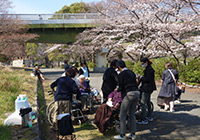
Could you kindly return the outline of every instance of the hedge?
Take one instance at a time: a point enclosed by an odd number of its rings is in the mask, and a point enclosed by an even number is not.
[[[198,59],[192,60],[186,65],[182,64],[181,62],[180,67],[179,69],[178,69],[176,61],[174,58],[166,57],[164,58],[152,59],[152,67],[154,68],[155,72],[155,79],[157,80],[161,80],[163,71],[165,70],[165,66],[164,66],[166,62],[170,62],[172,63],[172,67],[178,71],[179,73],[179,75],[180,81],[190,83],[194,83],[199,84],[200,82],[200,58]],[[135,63],[135,64],[131,61],[126,61],[127,68],[131,69],[132,70],[137,74],[143,75],[144,68],[141,67],[141,63],[139,62]]]

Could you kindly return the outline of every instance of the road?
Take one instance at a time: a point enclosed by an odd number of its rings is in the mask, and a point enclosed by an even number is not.
[[[186,88],[186,93],[182,95],[181,100],[181,104],[176,104],[175,106],[175,110],[177,110],[173,113],[160,109],[157,105],[157,98],[160,88],[159,84],[157,87],[157,91],[155,91],[152,95],[151,99],[154,104],[154,114],[153,112],[154,121],[149,123],[148,125],[138,125],[137,128],[138,130],[136,134],[138,135],[138,139],[141,140],[195,140],[200,140],[200,93],[199,89],[194,90],[193,89],[191,93],[190,90]],[[91,73],[91,86],[95,87],[100,91],[101,86],[102,82],[102,73]],[[41,70],[43,71],[45,76],[48,80],[48,81],[52,81],[59,77],[62,73],[64,71],[60,70]]]

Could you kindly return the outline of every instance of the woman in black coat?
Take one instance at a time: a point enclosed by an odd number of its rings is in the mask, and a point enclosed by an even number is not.
[[[109,68],[104,72],[103,79],[103,83],[101,88],[103,93],[104,102],[108,101],[107,100],[108,95],[115,90],[118,84],[118,75],[116,71],[114,70],[118,67],[116,67],[116,62],[117,64],[118,60],[113,60],[110,64],[110,68]]]
[[[165,65],[166,70],[163,72],[162,76],[162,80],[163,82],[159,93],[159,97],[164,97],[165,103],[165,110],[169,109],[170,107],[170,111],[173,112],[174,110],[174,101],[175,93],[177,92],[176,83],[179,77],[178,76],[178,72],[174,69],[172,69],[172,64],[169,62],[168,61]]]
[[[153,68],[151,66],[152,62],[147,58],[143,58],[142,60],[141,58],[142,67],[146,68],[145,69],[144,71],[144,75],[140,80],[141,83],[142,81],[141,92],[142,92],[141,99],[141,103],[143,118],[142,120],[137,123],[140,124],[148,124],[148,121],[153,121],[153,119],[151,115],[152,115],[151,103],[150,98],[151,98],[151,94],[152,94],[154,90],[156,90],[155,78],[155,74],[154,74],[155,72]],[[148,108],[148,115],[146,109],[146,108]]]

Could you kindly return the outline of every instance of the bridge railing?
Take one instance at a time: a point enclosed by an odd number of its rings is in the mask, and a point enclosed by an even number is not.
[[[102,15],[98,13],[66,13],[62,14],[56,13],[58,14],[11,14],[12,16],[17,18],[21,20],[26,24],[66,24],[68,23],[83,24],[95,22],[97,20],[102,19]]]

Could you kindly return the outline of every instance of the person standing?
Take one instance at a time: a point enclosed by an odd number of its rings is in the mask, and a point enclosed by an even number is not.
[[[82,75],[84,75],[86,80],[90,81],[89,80],[90,74],[89,75],[89,70],[86,64],[86,62],[82,62],[80,63],[81,67],[79,70],[79,76]]]
[[[69,63],[69,60],[65,60],[64,63],[65,71],[67,71],[70,67],[68,63]]]
[[[142,60],[141,58],[142,67],[146,69],[144,71],[144,75],[140,80],[141,83],[142,81],[141,90],[142,94],[141,95],[141,103],[142,111],[143,117],[142,115],[142,120],[137,122],[139,124],[148,124],[148,121],[153,121],[152,115],[151,100],[151,95],[156,88],[155,79],[155,72],[153,68],[151,66],[152,62],[147,58],[143,58]],[[146,110],[146,109],[148,109],[148,114]]]
[[[36,65],[33,70],[33,72],[34,76],[38,76],[38,78],[42,81],[44,81],[45,80],[43,76],[41,70],[40,72],[39,66]]]
[[[90,88],[90,84],[88,83],[90,83],[89,76],[90,78],[90,73],[85,61],[80,63],[81,67],[79,70],[79,76],[82,75],[86,76],[85,77],[85,82],[87,83],[88,87],[89,88]]]
[[[165,102],[164,107],[165,105],[165,110],[171,109],[170,110],[170,112],[174,112],[175,111],[174,108],[174,102],[175,94],[177,91],[176,81],[177,82],[179,78],[178,76],[178,72],[174,69],[172,69],[172,64],[170,62],[166,62],[168,63],[165,63],[165,68],[167,69],[163,72],[162,77],[162,82],[163,80],[162,84],[159,94],[160,97],[164,97]]]
[[[117,63],[117,66],[120,72],[119,77],[119,85],[118,92],[121,92],[122,100],[122,102],[120,108],[120,135],[114,136],[115,139],[122,140],[126,140],[126,119],[128,111],[129,113],[129,129],[131,133],[131,134],[128,135],[129,138],[134,139],[135,139],[136,126],[136,122],[135,115],[136,107],[139,97],[139,93],[140,95],[136,81],[136,76],[134,72],[126,68],[125,62],[123,60],[119,60]]]
[[[114,60],[110,63],[110,67],[104,72],[103,79],[103,83],[101,89],[103,93],[104,102],[106,102],[109,94],[114,91],[118,84],[118,75],[116,71],[115,72],[116,67],[117,69],[116,64],[118,60]]]
[[[72,69],[70,69],[66,71],[66,76],[58,78],[57,80],[53,82],[50,86],[54,94],[55,105],[55,112],[53,120],[54,122],[54,126],[56,130],[58,130],[58,126],[57,115],[61,114],[62,112],[65,113],[70,113],[71,108],[72,98],[73,93],[77,94],[77,98],[81,97],[80,96],[80,92],[74,80],[71,79],[71,77],[76,76],[72,73],[74,73]],[[57,87],[56,90],[56,92],[54,88]]]

